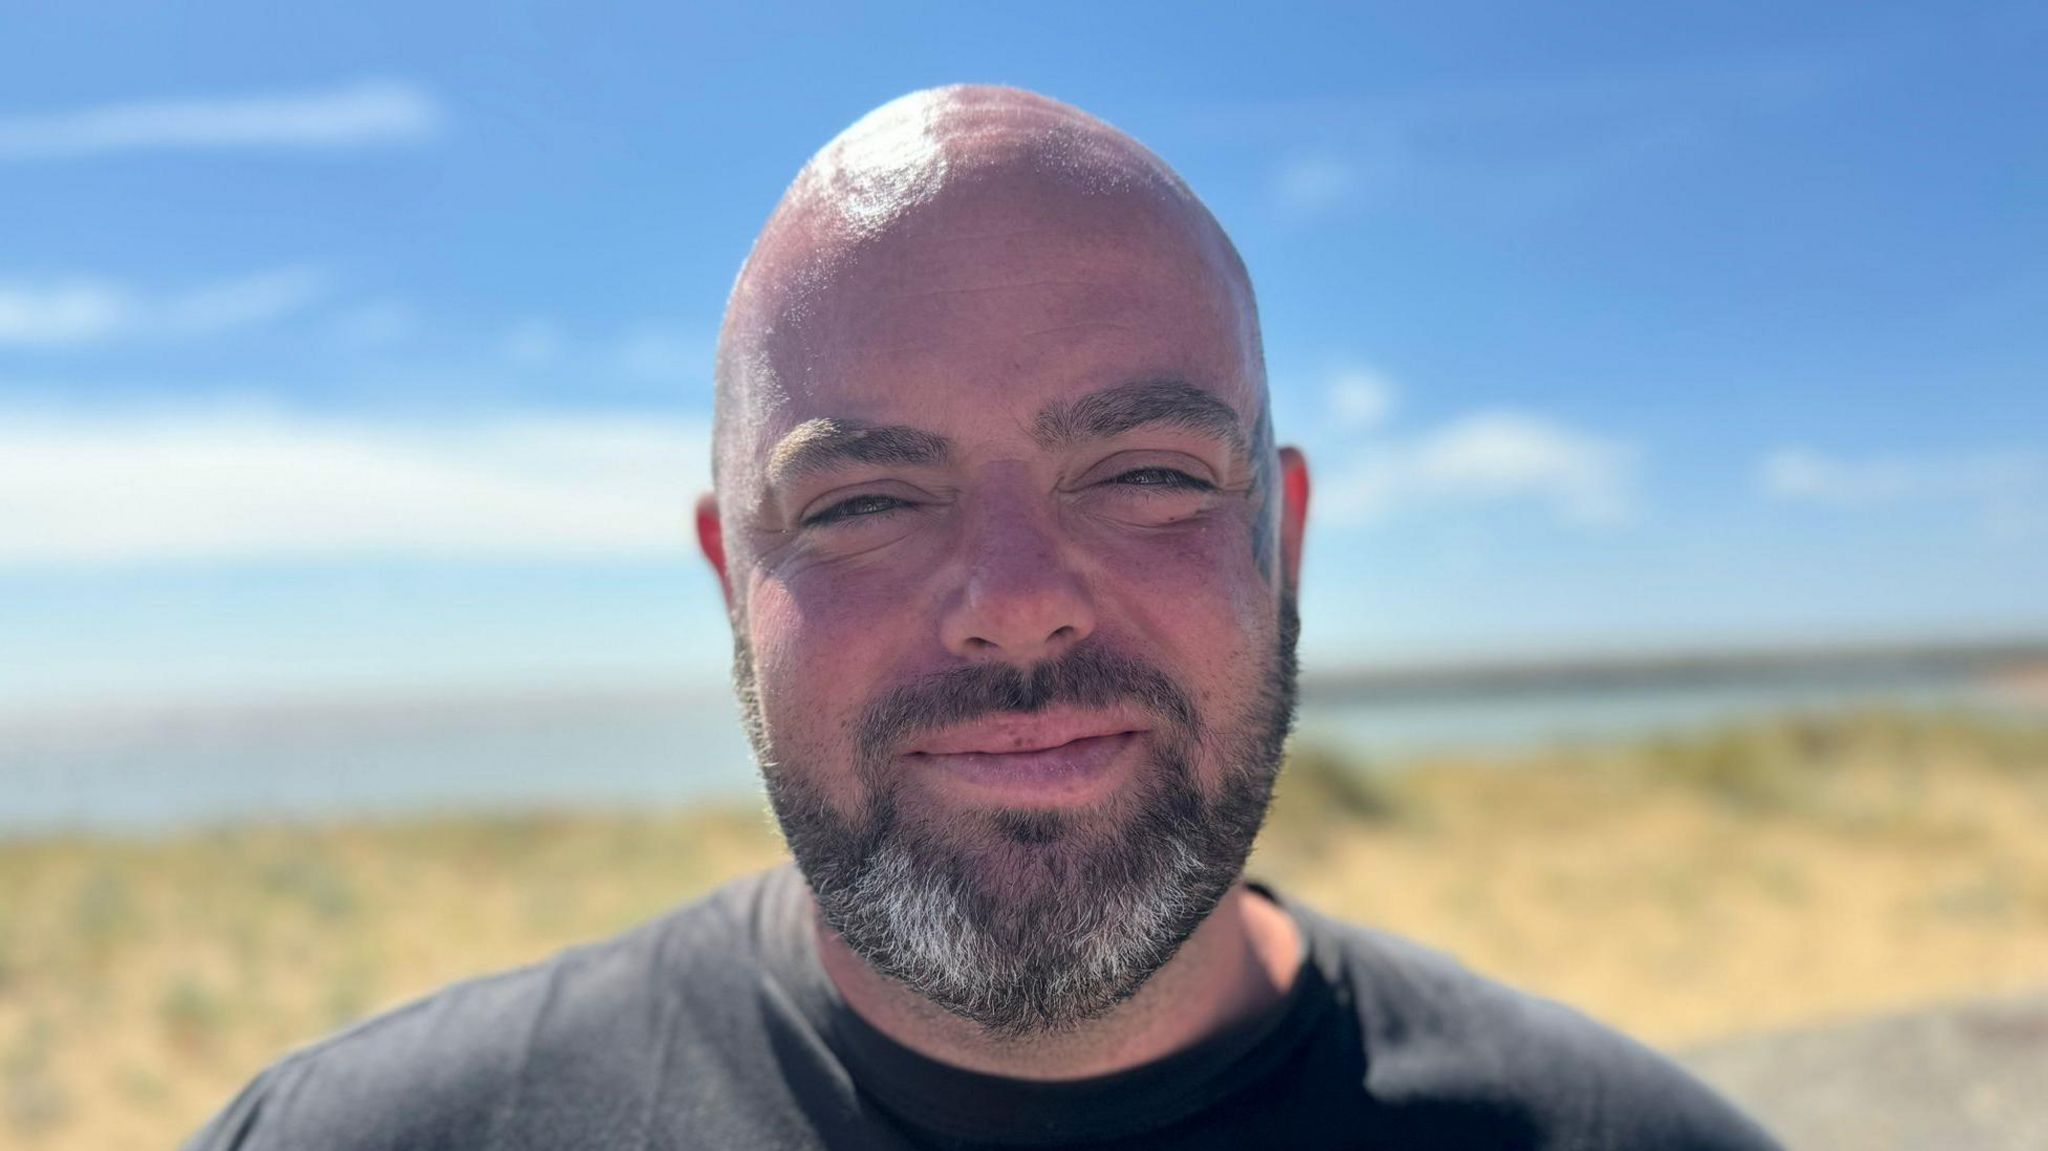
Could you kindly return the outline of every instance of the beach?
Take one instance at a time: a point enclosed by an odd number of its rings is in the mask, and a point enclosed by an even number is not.
[[[1370,768],[1343,750],[1298,740],[1249,871],[1291,898],[1446,949],[1477,970],[1575,1006],[1671,1052],[1697,1051],[1746,1036],[1831,1027],[1922,1006],[2041,990],[2048,976],[2048,729],[2035,720],[1970,713],[1880,711],[1737,723],[1694,733],[1536,751],[1443,753]],[[550,813],[249,823],[153,833],[71,832],[0,841],[0,1148],[81,1149],[175,1144],[279,1053],[454,980],[531,961],[659,914],[724,880],[782,859],[772,822],[759,802],[721,800],[669,811],[557,810]]]

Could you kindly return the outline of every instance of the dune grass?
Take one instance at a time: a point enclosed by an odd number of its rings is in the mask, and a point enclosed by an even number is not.
[[[1655,1042],[1671,1043],[2048,983],[2048,728],[1976,717],[1870,714],[1766,723],[1632,745],[1424,761],[1373,773],[1331,748],[1296,747],[1251,870],[1298,899],[1444,947],[1479,969],[1580,1006]],[[235,828],[152,839],[57,837],[0,843],[0,1148],[106,1148],[174,1145],[261,1066],[289,1047],[457,978],[534,960],[571,943],[603,936],[782,856],[766,814],[741,807],[660,814],[583,813]]]

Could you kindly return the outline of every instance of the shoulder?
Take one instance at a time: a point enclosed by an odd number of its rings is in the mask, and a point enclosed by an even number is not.
[[[650,1076],[677,1022],[695,1018],[710,1030],[722,1029],[718,1015],[743,1011],[760,969],[752,960],[758,912],[781,877],[771,872],[735,882],[691,904],[609,940],[569,950],[541,963],[456,984],[287,1055],[260,1074],[187,1145],[187,1151],[265,1151],[275,1148],[333,1151],[356,1148],[492,1146],[511,1122],[530,1129],[550,1108],[573,1107],[576,1130],[595,1137],[612,1125],[640,1123]]]
[[[1762,1151],[1777,1146],[1758,1126],[1670,1059],[1571,1008],[1476,974],[1443,953],[1379,930],[1346,924],[1295,906],[1312,944],[1357,1015],[1365,1056],[1366,1090],[1389,1105],[1431,1111],[1460,1107],[1485,1112],[1505,1130],[1519,1130],[1527,1146]]]

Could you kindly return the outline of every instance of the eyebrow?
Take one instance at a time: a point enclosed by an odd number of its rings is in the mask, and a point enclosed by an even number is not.
[[[1146,426],[1165,425],[1221,439],[1240,460],[1249,458],[1248,440],[1235,410],[1212,393],[1180,380],[1154,380],[1114,386],[1075,399],[1048,404],[1033,420],[1031,434],[1040,447],[1053,451],[1086,441],[1112,438]],[[872,464],[925,467],[944,466],[952,457],[952,441],[938,433],[908,425],[878,425],[845,418],[815,418],[796,425],[770,451],[767,471],[771,485],[779,486],[847,464]]]
[[[1236,411],[1215,395],[1186,381],[1166,379],[1118,385],[1069,401],[1055,402],[1041,411],[1033,423],[1032,435],[1042,448],[1055,449],[1082,441],[1112,438],[1146,426],[1163,425],[1223,440],[1239,458],[1249,458],[1249,443]]]
[[[936,433],[905,425],[873,425],[849,419],[817,418],[802,422],[783,437],[770,452],[768,470],[772,483],[781,484],[850,463],[914,466],[941,466],[951,457],[951,441]]]

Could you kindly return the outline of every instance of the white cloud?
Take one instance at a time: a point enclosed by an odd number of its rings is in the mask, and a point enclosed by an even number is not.
[[[1394,409],[1396,394],[1392,384],[1378,373],[1360,368],[1353,368],[1339,373],[1328,387],[1327,398],[1330,415],[1340,427],[1356,430],[1373,428],[1383,424]]]
[[[328,150],[420,142],[438,135],[446,117],[433,98],[411,85],[387,80],[373,80],[327,91],[228,98],[114,104],[67,112],[0,118],[0,161],[77,158],[137,151],[260,149]]]
[[[519,369],[536,370],[553,366],[562,356],[564,349],[564,339],[558,327],[545,319],[528,319],[517,323],[505,336],[500,346],[506,362]]]
[[[667,388],[709,379],[715,338],[673,324],[645,322],[629,325],[609,339],[572,338],[560,325],[543,318],[531,318],[514,325],[501,339],[498,352],[507,364],[522,371],[568,370]]]
[[[1755,481],[1765,495],[1784,502],[1841,509],[1881,509],[1912,505],[1944,505],[1972,510],[1984,526],[1998,535],[2027,535],[2048,527],[2048,456],[2038,452],[1984,452],[1939,456],[1892,455],[1850,460],[1804,447],[1789,447],[1773,452],[1758,465]]]
[[[165,303],[158,321],[163,329],[176,335],[206,335],[270,323],[307,308],[325,292],[325,277],[316,271],[302,268],[274,271],[207,287]]]
[[[42,286],[0,283],[0,346],[60,346],[95,342],[119,330],[128,321],[132,308],[126,292],[100,282],[77,280]]]
[[[603,556],[661,556],[686,552],[692,499],[708,485],[709,420],[667,417],[526,415],[459,423],[378,422],[260,412],[217,410],[89,416],[16,411],[0,415],[0,566],[278,558],[412,557],[532,559]]]
[[[1759,484],[1767,494],[1792,501],[1843,506],[1887,504],[1919,499],[1995,495],[2037,484],[2045,478],[2043,457],[2021,453],[1992,453],[1944,457],[1887,456],[1858,460],[1840,459],[1806,448],[1785,448],[1770,454],[1759,468]]]
[[[379,300],[357,306],[336,317],[333,323],[334,336],[346,347],[361,350],[382,349],[404,342],[417,330],[420,318],[416,309],[408,303],[390,300]]]
[[[1272,179],[1272,194],[1275,204],[1284,214],[1294,217],[1314,216],[1355,201],[1365,193],[1367,186],[1365,174],[1357,164],[1326,154],[1295,156],[1280,165]]]
[[[207,285],[183,293],[153,296],[107,281],[84,277],[38,284],[0,282],[0,347],[61,349],[134,338],[179,338],[205,336],[270,323],[305,309],[325,294],[325,277],[314,269],[286,268]]]
[[[613,354],[618,369],[627,377],[644,383],[675,384],[708,378],[713,357],[714,339],[659,325],[642,325],[627,332],[619,341]]]
[[[1342,453],[1350,460],[1319,486],[1318,509],[1336,522],[1355,525],[1433,509],[1513,503],[1535,504],[1572,527],[1600,527],[1624,523],[1634,515],[1636,451],[1630,446],[1535,415],[1503,410],[1471,414],[1411,438],[1384,437],[1349,444]]]

